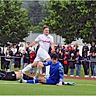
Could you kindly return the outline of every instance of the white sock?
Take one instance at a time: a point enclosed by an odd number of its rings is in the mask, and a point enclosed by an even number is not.
[[[22,68],[22,73],[26,73],[25,72],[30,70],[32,68],[32,64],[27,65],[23,70]]]
[[[69,84],[67,83],[69,82],[64,82],[65,85]]]
[[[36,77],[32,77],[34,78],[33,81],[35,84]]]
[[[23,84],[24,83],[27,83],[27,80],[22,79]]]

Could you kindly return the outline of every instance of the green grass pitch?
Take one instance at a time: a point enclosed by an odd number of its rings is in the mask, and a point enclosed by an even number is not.
[[[55,95],[61,96],[59,95],[66,96],[88,96],[88,95],[92,96],[92,95],[96,96],[96,81],[94,80],[77,80],[69,79],[65,79],[65,81],[69,81],[77,83],[77,85],[75,86],[64,85],[62,86],[51,85],[35,84],[30,84],[20,83],[17,81],[4,81],[0,80],[0,96],[4,95],[9,96],[7,95],[11,96],[15,95],[16,96],[30,96],[28,95],[35,96],[43,96],[41,95],[45,96],[52,95],[57,96]]]

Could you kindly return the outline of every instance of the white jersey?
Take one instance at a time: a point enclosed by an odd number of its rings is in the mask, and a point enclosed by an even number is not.
[[[50,35],[47,36],[47,35],[42,34],[38,36],[35,40],[35,41],[39,43],[40,47],[38,48],[43,49],[48,52],[51,44],[51,43],[55,42],[53,41],[53,37]]]

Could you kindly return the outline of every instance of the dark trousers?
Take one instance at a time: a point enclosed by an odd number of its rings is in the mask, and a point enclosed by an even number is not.
[[[14,68],[20,68],[21,66],[21,61],[15,61],[14,64]]]
[[[91,76],[93,76],[93,70],[94,64],[92,63],[90,64],[91,70]]]
[[[68,74],[69,66],[69,64],[63,64],[64,70],[64,74]]]
[[[2,60],[1,61],[1,69],[4,69],[4,62],[6,61]]]
[[[4,65],[4,69],[10,69],[10,61],[5,61]]]
[[[95,76],[96,72],[96,70],[95,72],[96,68],[95,70],[96,62],[92,62],[90,65],[91,69],[91,76]]]
[[[82,61],[84,71],[84,75],[89,75],[89,62],[84,61],[83,63]]]

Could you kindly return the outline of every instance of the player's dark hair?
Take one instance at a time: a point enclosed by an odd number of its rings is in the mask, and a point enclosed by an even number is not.
[[[51,55],[52,60],[53,59],[58,59],[59,58],[58,54],[54,53]]]

